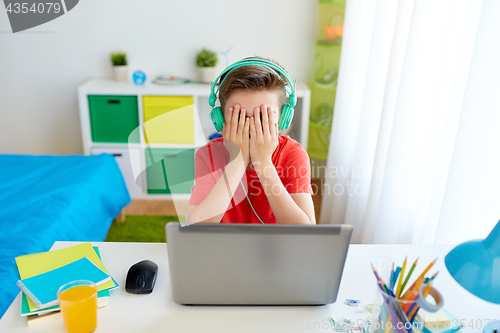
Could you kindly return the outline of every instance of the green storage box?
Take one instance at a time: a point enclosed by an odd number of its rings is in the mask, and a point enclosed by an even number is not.
[[[311,105],[308,144],[308,154],[312,157],[318,159],[325,160],[327,159],[329,144],[336,94],[336,87],[330,87],[324,88],[312,82],[309,86],[311,90]]]
[[[313,74],[313,81],[318,85],[324,87],[335,87],[337,84],[340,63],[341,51],[341,46],[331,45],[324,45],[317,43],[315,46],[315,54]]]
[[[194,149],[170,149],[148,148],[145,151],[146,163],[147,185],[149,194],[189,194],[194,183]]]
[[[322,160],[327,160],[331,129],[331,126],[322,126],[312,122],[311,121],[309,125],[308,148],[308,153],[310,157]]]
[[[330,120],[326,123],[322,123],[325,119],[325,111],[320,110],[324,108],[326,104],[329,113],[333,114],[334,104],[335,106],[336,93],[337,87],[323,87],[316,84],[313,82],[308,85],[311,91],[311,98],[310,113],[311,121],[321,124],[326,125],[331,125],[331,115],[329,116]],[[317,121],[320,117],[323,121]]]
[[[329,38],[324,28],[343,26],[344,24],[345,1],[341,0],[335,1],[323,1],[319,2],[319,22],[318,41],[328,43],[336,43],[338,46],[341,43],[342,37],[333,40]]]
[[[93,142],[114,143],[139,143],[139,130],[133,131],[139,127],[137,96],[125,96],[89,95],[88,98],[89,105],[92,140]],[[133,134],[129,140],[129,135],[133,132]]]

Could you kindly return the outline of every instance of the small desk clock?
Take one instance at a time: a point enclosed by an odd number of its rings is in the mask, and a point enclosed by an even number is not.
[[[139,70],[134,72],[132,78],[133,78],[133,82],[137,85],[142,85],[145,83],[146,79],[146,74],[143,72]]]

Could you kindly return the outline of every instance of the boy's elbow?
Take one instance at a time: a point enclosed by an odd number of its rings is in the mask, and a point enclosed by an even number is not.
[[[218,223],[220,222],[220,218],[218,221],[217,217],[207,218],[209,219],[203,219],[195,214],[186,214],[186,223]]]
[[[316,223],[316,222],[314,218],[310,219],[312,218],[306,218],[302,224],[311,225],[317,224]]]

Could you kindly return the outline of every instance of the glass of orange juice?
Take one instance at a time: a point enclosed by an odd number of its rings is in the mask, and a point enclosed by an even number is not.
[[[97,287],[93,282],[84,280],[78,280],[66,284],[59,288],[57,294],[66,332],[71,333],[89,333],[95,331],[97,324]]]

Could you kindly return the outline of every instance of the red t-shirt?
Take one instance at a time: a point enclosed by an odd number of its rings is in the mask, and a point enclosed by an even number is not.
[[[288,193],[313,193],[310,182],[310,164],[308,155],[299,143],[287,136],[279,136],[279,143],[272,156],[272,162],[276,169],[281,181]],[[191,191],[190,205],[198,205],[206,198],[221,176],[229,160],[229,154],[223,143],[223,139],[219,138],[212,141],[198,150],[195,159],[195,183]],[[268,200],[255,170],[247,170],[241,180],[244,186],[252,205],[259,216],[265,223],[276,224],[278,223],[272,211]],[[240,183],[232,198],[231,202],[220,223],[261,223],[250,207]]]

